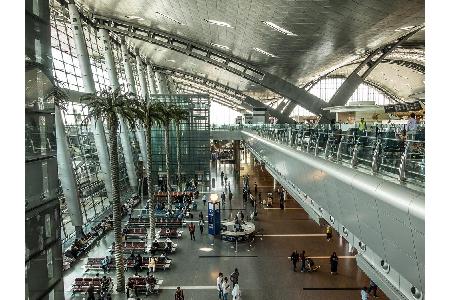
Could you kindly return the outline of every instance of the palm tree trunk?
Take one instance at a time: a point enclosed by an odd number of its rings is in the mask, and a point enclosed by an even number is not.
[[[180,164],[181,160],[180,145],[181,147],[180,138],[180,125],[178,121],[176,124],[176,141],[177,145],[176,149],[177,153],[177,175],[178,179],[177,183],[178,187],[178,191],[182,192],[181,191],[181,177]]]
[[[170,166],[169,159],[170,155],[169,142],[169,124],[165,124],[164,126],[165,136],[165,142],[166,158],[166,162],[167,182],[167,194],[168,204],[170,204]]]
[[[152,135],[151,128],[151,123],[146,128],[147,132],[146,133],[146,141],[147,163],[146,167],[147,171],[148,193],[149,199],[149,210],[150,232],[150,242],[155,238],[155,212],[154,193],[154,189],[152,181],[152,150],[151,139]]]
[[[111,173],[112,189],[113,211],[113,222],[115,242],[115,259],[116,269],[117,291],[122,293],[125,289],[125,284],[124,269],[122,249],[122,240],[121,217],[120,189],[119,184],[119,165],[118,161],[117,138],[117,128],[118,126],[117,119],[110,118],[109,122],[110,128],[109,138],[110,148],[110,163]]]

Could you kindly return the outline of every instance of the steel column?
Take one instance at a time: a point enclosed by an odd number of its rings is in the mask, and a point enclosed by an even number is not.
[[[166,94],[168,93],[163,76],[164,75],[160,72],[159,71],[155,72],[156,84],[160,95],[161,94]]]
[[[58,174],[60,179],[63,192],[72,224],[75,228],[76,238],[80,237],[82,234],[82,227],[83,223],[80,202],[78,196],[78,190],[75,178],[71,156],[68,144],[64,125],[59,107],[55,105],[55,127],[56,131],[57,153]]]
[[[146,68],[147,70],[147,75],[149,86],[149,90],[150,94],[157,94],[155,79],[155,75],[151,65],[147,62]]]
[[[396,48],[413,35],[417,32],[423,28],[423,26],[419,26],[407,34],[398,39],[392,44],[386,45],[377,49],[370,54],[368,56],[350,75],[339,88],[330,100],[328,106],[342,106],[346,104],[350,98],[360,85],[380,62]],[[362,74],[358,74],[364,67],[368,67]],[[376,61],[371,60],[377,55],[380,56],[374,60]]]
[[[120,137],[123,150],[126,167],[130,185],[133,191],[136,192],[138,187],[138,183],[136,173],[130,141],[130,135],[128,126],[123,120],[122,116],[119,116],[120,130]],[[104,29],[100,29],[100,35],[102,39],[103,43],[105,59],[109,77],[113,90],[120,88],[117,75],[117,72],[111,47],[110,39],[108,31]]]
[[[137,70],[140,84],[141,88],[141,95],[143,99],[147,99],[148,95],[147,83],[145,78],[144,67],[141,57],[140,58],[139,53],[137,49],[136,54]]]
[[[128,50],[124,38],[122,38],[121,41],[121,47],[123,62],[127,81],[130,92],[137,95],[135,79],[134,78],[129,56]]]
[[[129,57],[129,53],[125,43],[124,37],[121,40],[121,46],[123,61],[125,72],[127,82],[131,92],[136,94],[136,87],[131,65]],[[136,128],[136,134],[144,166],[148,165],[147,164],[147,157],[145,137],[145,133],[142,124],[138,124]]]
[[[96,91],[87,48],[85,39],[79,14],[75,4],[69,2],[68,7],[75,45],[75,50],[76,50],[84,86],[85,92],[90,93],[95,93]],[[111,173],[109,159],[109,154],[107,146],[105,133],[102,121],[95,120],[92,124],[92,129],[94,134],[94,138],[100,164],[102,178],[104,182],[108,197],[111,199],[112,195],[112,190]]]

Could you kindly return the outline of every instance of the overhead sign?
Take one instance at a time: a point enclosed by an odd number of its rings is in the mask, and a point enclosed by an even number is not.
[[[420,101],[416,101],[414,102],[402,103],[390,105],[385,105],[384,108],[385,113],[403,112],[414,111],[418,111],[422,110],[422,106]]]

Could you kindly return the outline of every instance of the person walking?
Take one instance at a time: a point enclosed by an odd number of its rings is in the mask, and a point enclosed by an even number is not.
[[[411,113],[407,123],[406,130],[408,135],[407,138],[411,140],[413,140],[415,139],[415,135],[417,128],[417,124],[416,117],[415,113]]]
[[[255,196],[256,198],[258,187],[258,186],[255,180],[254,186]]]
[[[296,250],[292,253],[291,258],[291,260],[293,264],[293,269],[295,273],[296,271],[296,266],[300,257],[298,251]]]
[[[333,253],[330,258],[331,271],[331,275],[333,275],[337,273],[338,261],[338,257],[336,253],[337,252],[333,252]]]
[[[222,192],[221,197],[222,203],[224,206],[226,197],[225,195],[225,192]]]
[[[221,176],[220,174],[221,177],[221,181],[223,186],[224,175],[224,172],[222,171],[221,170]]]
[[[371,292],[373,289],[373,294],[374,298],[378,298],[378,296],[376,295],[378,287],[371,279],[370,281],[368,291],[369,296]]]
[[[223,292],[222,288],[223,278],[223,273],[220,272],[216,280],[216,288],[218,292],[218,298],[221,299],[223,298]]]
[[[367,291],[367,287],[363,287],[361,291],[361,300],[368,300],[369,295]]]
[[[175,294],[175,300],[184,300],[184,294],[180,287],[177,287]]]
[[[237,283],[238,284],[239,273],[237,268],[236,267],[233,273],[231,273],[230,278],[231,283],[232,281],[233,289]]]
[[[202,199],[204,206],[206,206],[207,196],[205,195],[203,195]]]
[[[87,300],[95,300],[94,287],[92,283],[89,283],[89,285],[87,291]]]
[[[233,288],[232,292],[233,300],[240,300],[241,298],[241,294],[239,284],[236,283]]]
[[[228,198],[231,205],[232,198],[233,196],[233,194],[230,189],[228,196]]]
[[[228,300],[228,295],[229,295],[231,291],[231,287],[227,277],[225,277],[222,284],[223,298],[223,300]]]
[[[188,228],[190,235],[191,240],[194,240],[195,242],[195,225],[191,222],[188,227]]]
[[[199,216],[199,220],[203,220],[204,218],[202,211],[200,211]]]
[[[203,219],[200,219],[199,222],[199,227],[201,235],[203,234],[204,228],[204,223]]]
[[[363,133],[367,130],[367,126],[365,121],[364,118],[361,118],[359,123],[358,125],[358,129],[361,135]]]
[[[304,249],[300,255],[301,265],[301,272],[304,272],[305,270],[306,258],[305,251]]]
[[[332,236],[332,231],[331,226],[327,225],[326,232],[326,238],[328,242],[331,240]]]

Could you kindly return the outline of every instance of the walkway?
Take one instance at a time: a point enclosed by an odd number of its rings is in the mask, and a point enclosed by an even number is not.
[[[265,299],[269,300],[288,299],[335,299],[339,300],[360,299],[360,290],[362,286],[367,286],[369,281],[363,272],[357,268],[355,258],[347,250],[346,241],[335,236],[330,243],[326,241],[324,234],[325,229],[313,222],[294,200],[288,197],[285,210],[277,209],[279,202],[275,198],[274,209],[265,209],[258,207],[257,231],[261,233],[252,244],[238,244],[237,253],[233,244],[212,238],[205,234],[196,233],[197,241],[190,241],[187,228],[183,228],[183,238],[174,242],[178,243],[177,252],[170,257],[174,259],[170,270],[157,272],[156,276],[163,279],[163,290],[159,296],[141,297],[142,298],[173,299],[174,289],[180,284],[185,291],[185,299],[205,300],[216,299],[215,282],[218,272],[223,272],[226,277],[237,267],[240,273],[239,281],[243,299]],[[221,216],[233,214],[244,208],[242,201],[242,175],[249,174],[253,193],[255,180],[263,196],[273,188],[273,178],[259,166],[252,168],[242,160],[241,178],[237,180],[233,178],[234,166],[211,163],[211,176],[216,179],[216,187],[210,191],[219,194],[224,190],[220,185],[220,172],[223,170],[231,181],[231,187],[234,195],[231,205],[227,202]],[[288,257],[294,249],[300,251],[305,250],[321,268],[316,273],[294,273]],[[64,276],[64,285],[67,292],[66,299],[83,299],[82,295],[71,297],[70,287],[75,277],[80,277],[83,271],[82,267],[88,259],[84,258]],[[93,257],[104,256],[113,239],[112,231],[88,254]],[[329,257],[334,250],[340,257],[338,270],[339,274],[334,276],[330,275]],[[207,210],[199,200],[199,207],[207,217]],[[113,299],[126,299],[125,295],[113,295]],[[252,209],[248,204],[246,217]],[[132,275],[132,271],[128,271],[127,276]],[[193,219],[197,220],[198,211]],[[379,299],[387,299],[382,295]],[[111,271],[110,276],[115,276]]]

